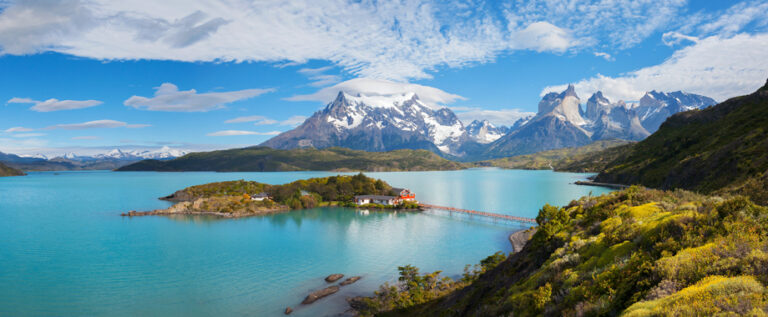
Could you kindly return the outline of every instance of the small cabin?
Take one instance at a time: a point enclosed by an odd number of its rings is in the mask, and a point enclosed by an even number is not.
[[[411,202],[415,201],[415,193],[411,192],[409,189],[401,188],[392,188],[391,192],[393,193],[391,194],[397,196],[400,200],[405,201]]]
[[[271,199],[271,198],[267,193],[261,192],[262,193],[255,194],[250,196],[252,201],[262,201],[267,199]]]
[[[358,205],[374,204],[385,205],[396,205],[400,203],[399,197],[395,196],[373,195],[359,195],[354,197],[354,202]]]

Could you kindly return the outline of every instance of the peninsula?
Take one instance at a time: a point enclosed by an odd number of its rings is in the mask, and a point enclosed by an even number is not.
[[[415,195],[406,189],[394,188],[382,180],[370,178],[361,173],[353,176],[335,176],[300,180],[281,185],[274,185],[242,180],[210,183],[188,187],[160,199],[177,203],[169,208],[143,212],[133,211],[121,214],[125,216],[170,215],[207,215],[230,218],[247,217],[294,210],[328,206],[357,207],[398,210],[414,210],[419,208]]]
[[[17,169],[8,166],[2,163],[0,163],[0,177],[7,176],[21,176],[26,175],[25,173]]]

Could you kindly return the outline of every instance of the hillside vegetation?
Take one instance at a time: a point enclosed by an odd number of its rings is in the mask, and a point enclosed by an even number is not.
[[[636,143],[632,141],[615,139],[613,140],[602,140],[583,146],[544,151],[532,154],[522,155],[478,162],[474,166],[490,166],[509,169],[532,169],[536,170],[547,169],[552,169],[558,171],[591,172],[599,170],[600,163],[604,161],[605,154],[598,156],[594,155],[608,149],[612,149],[621,146]]]
[[[0,162],[0,177],[7,176],[19,176],[26,175],[25,173],[17,169],[8,166]]]
[[[117,171],[217,171],[221,172],[250,171],[264,172],[269,171],[302,171],[306,170],[321,171],[413,171],[436,170],[453,170],[465,168],[462,164],[447,160],[427,150],[399,150],[387,152],[370,152],[353,150],[342,148],[281,150],[264,147],[251,147],[249,148],[235,149],[207,152],[190,153],[182,157],[167,161],[145,160],[119,168]]]
[[[683,188],[706,193],[729,191],[747,194],[758,203],[768,203],[768,192],[765,188],[768,169],[768,83],[758,91],[750,95],[733,98],[715,106],[704,109],[679,113],[666,120],[657,132],[637,144],[628,147],[607,165],[595,179],[599,182],[629,184],[641,184],[645,186],[664,189],[675,188]]]
[[[561,208],[545,205],[537,216],[538,230],[522,250],[503,259],[486,258],[485,274],[464,276],[470,280],[449,281],[440,277],[439,272],[422,275],[408,267],[401,267],[401,278],[396,286],[385,285],[373,298],[359,300],[355,303],[364,315],[446,316],[582,316],[619,315],[636,316],[679,315],[766,315],[768,311],[768,221],[768,208],[759,206],[742,197],[725,197],[705,196],[682,190],[664,191],[633,188],[596,197],[584,197]]]

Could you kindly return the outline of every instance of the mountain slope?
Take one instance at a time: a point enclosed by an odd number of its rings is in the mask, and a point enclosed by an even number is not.
[[[576,167],[571,167],[571,163],[587,161],[587,157],[593,154],[608,149],[634,143],[635,142],[617,139],[611,140],[600,140],[584,146],[564,148],[540,152],[532,154],[522,155],[485,161],[475,162],[476,166],[491,166],[510,169],[553,169],[557,171],[584,171]]]
[[[17,169],[8,166],[0,162],[0,177],[7,176],[21,176],[26,174]]]
[[[387,151],[401,149],[424,149],[439,153],[461,155],[456,150],[467,138],[463,125],[452,111],[446,108],[433,109],[421,102],[416,94],[412,93],[382,96],[350,95],[340,91],[337,98],[322,110],[317,112],[298,127],[274,137],[260,145],[278,149],[290,149],[308,147],[320,148],[341,147],[369,151]]]
[[[476,142],[484,144],[492,142],[500,138],[509,132],[511,129],[505,126],[501,126],[497,127],[491,123],[487,120],[475,120],[466,126],[466,130],[470,138]]]
[[[426,275],[415,276],[401,275],[401,289],[382,287],[372,300],[362,300],[358,308],[365,313],[387,310],[382,316],[676,316],[763,316],[768,314],[768,242],[764,238],[768,233],[768,208],[756,205],[741,197],[708,197],[685,191],[665,191],[631,188],[595,197],[583,197],[561,208],[544,205],[537,218],[538,228],[522,250],[511,255],[479,276],[466,275],[454,285],[441,281],[444,290],[459,289],[431,301],[422,300],[429,289],[430,281],[440,281],[440,276]]]
[[[639,184],[656,188],[685,188],[707,193],[743,182],[752,177],[759,177],[768,171],[768,84],[750,95],[730,99],[718,105],[701,110],[693,110],[674,115],[662,124],[658,131],[643,141],[631,147],[617,159],[606,166],[605,170],[596,177],[596,181],[603,182],[629,184]]]
[[[369,152],[338,148],[316,149],[310,148],[304,149],[282,150],[265,147],[253,147],[249,148],[190,153],[182,157],[167,161],[145,160],[119,168],[117,171],[217,171],[221,172],[238,171],[288,171],[311,170],[319,171],[342,170],[367,171],[404,171],[427,170],[453,170],[465,168],[461,164],[444,159],[433,153],[425,150],[399,150],[387,152]]]

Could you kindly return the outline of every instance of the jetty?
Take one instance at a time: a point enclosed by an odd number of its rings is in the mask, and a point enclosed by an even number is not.
[[[446,210],[446,211],[462,213],[470,215],[475,215],[487,217],[495,219],[507,220],[521,223],[526,224],[532,224],[536,225],[537,223],[535,219],[531,218],[500,214],[474,210],[456,208],[422,203],[420,203],[419,206],[424,209],[431,209]]]

